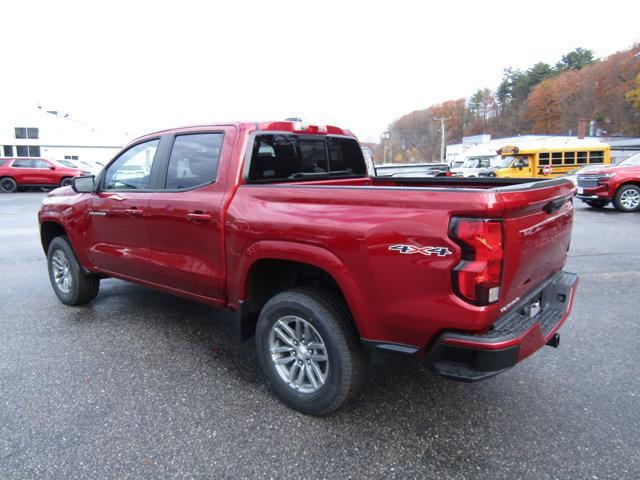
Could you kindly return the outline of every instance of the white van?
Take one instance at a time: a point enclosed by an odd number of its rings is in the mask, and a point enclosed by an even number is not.
[[[481,172],[486,172],[492,166],[492,162],[498,155],[493,155],[491,156],[484,156],[470,157],[465,160],[461,167],[452,169],[451,172],[452,176],[469,178],[474,177],[479,177]]]

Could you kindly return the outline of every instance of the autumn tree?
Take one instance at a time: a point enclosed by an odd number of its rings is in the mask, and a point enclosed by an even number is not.
[[[526,103],[526,109],[524,115],[530,126],[532,133],[542,133],[557,134],[562,133],[561,128],[561,120],[562,116],[561,103],[561,94],[558,83],[552,79],[546,79],[537,85],[528,97]]]
[[[640,44],[626,51],[616,53],[602,60],[586,66],[579,70],[573,69],[542,82],[534,88],[528,98],[523,111],[523,119],[529,122],[534,132],[543,133],[567,133],[576,131],[578,119],[583,118],[596,121],[599,133],[611,135],[640,135],[640,123],[628,99],[628,93],[633,90],[640,67]]]
[[[438,159],[440,154],[440,140],[439,123],[433,119],[442,117],[447,118],[445,125],[446,143],[452,143],[461,141],[463,133],[463,126],[465,111],[465,99],[459,99],[438,104],[425,109],[412,112],[396,120],[389,128],[390,135],[387,141],[388,153],[395,162],[401,162],[416,163],[434,161]]]
[[[636,83],[635,88],[631,89],[630,91],[626,93],[625,97],[628,102],[630,102],[633,108],[640,110],[640,72],[636,78]]]
[[[586,118],[597,122],[598,131],[604,135],[640,135],[640,43],[629,49],[595,61],[591,50],[578,48],[564,55],[554,68],[545,62],[538,62],[526,70],[505,69],[502,80],[495,93],[488,88],[478,89],[467,99],[452,100],[404,115],[389,126],[390,136],[384,143],[388,150],[387,159],[405,162],[424,162],[438,159],[440,151],[439,123],[433,118],[446,117],[446,144],[462,141],[463,135],[486,133],[496,136],[514,135],[527,132],[555,134],[575,134],[579,118]]]

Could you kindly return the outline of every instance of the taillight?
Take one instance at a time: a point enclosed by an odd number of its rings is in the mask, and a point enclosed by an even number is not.
[[[497,302],[499,298],[502,272],[503,250],[503,233],[502,222],[498,220],[453,217],[451,221],[449,232],[450,238],[460,246],[462,251],[462,258],[459,264],[453,269],[453,282],[454,292],[463,299],[475,305],[486,305]]]
[[[446,172],[445,176],[450,177],[452,177],[453,176],[450,170],[448,169]]]

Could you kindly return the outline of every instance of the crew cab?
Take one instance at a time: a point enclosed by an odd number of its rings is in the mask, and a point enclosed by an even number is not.
[[[616,165],[593,170],[586,173],[578,173],[577,178],[577,197],[591,207],[600,209],[612,202],[616,209],[622,212],[633,212],[640,211],[640,154],[635,154]]]
[[[357,138],[349,131],[337,127],[275,121],[197,126],[157,132],[136,139],[111,161],[99,175],[76,178],[72,186],[54,190],[43,201],[39,214],[41,240],[54,293],[66,305],[82,305],[97,297],[101,278],[115,277],[232,311],[242,339],[255,337],[257,359],[268,383],[284,403],[307,414],[322,415],[336,410],[358,390],[368,350],[417,356],[442,377],[466,381],[485,379],[516,365],[546,344],[557,346],[560,328],[570,312],[578,277],[563,270],[571,237],[574,185],[566,179],[370,178]]]
[[[7,193],[13,192],[21,188],[66,186],[71,184],[73,178],[89,173],[88,171],[77,168],[70,168],[55,161],[42,158],[34,158],[19,157],[15,158],[0,158],[0,192]]]

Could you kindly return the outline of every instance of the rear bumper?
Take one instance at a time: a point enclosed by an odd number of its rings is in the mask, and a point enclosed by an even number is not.
[[[541,284],[496,321],[492,329],[485,334],[468,334],[456,332],[444,332],[436,341],[425,358],[427,365],[443,377],[469,382],[484,379],[495,375],[513,366],[538,350],[548,343],[558,339],[556,334],[569,315],[578,281],[577,275],[561,271]],[[540,310],[532,316],[532,304],[534,311],[539,303]]]

